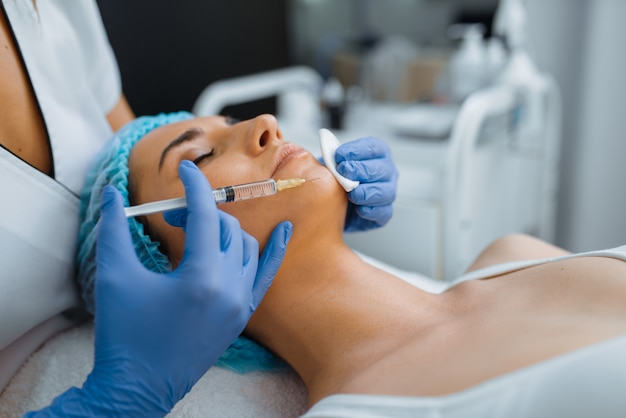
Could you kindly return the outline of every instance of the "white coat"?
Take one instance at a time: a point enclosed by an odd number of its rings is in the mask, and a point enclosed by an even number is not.
[[[121,97],[121,85],[118,67],[104,30],[97,5],[92,1],[55,0],[37,1],[35,9],[32,0],[2,0],[2,8],[19,50],[48,134],[55,176],[51,178],[26,163],[6,149],[0,148],[0,275],[0,391],[26,358],[47,338],[72,323],[63,314],[80,303],[73,276],[78,223],[79,196],[85,174],[91,159],[113,132],[106,117]]]

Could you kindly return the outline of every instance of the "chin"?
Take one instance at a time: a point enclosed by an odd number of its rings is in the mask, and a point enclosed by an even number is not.
[[[294,229],[305,235],[311,234],[322,225],[334,225],[343,230],[347,205],[347,195],[345,191],[325,167],[319,165],[319,168],[295,174],[289,173],[294,177],[301,177],[309,180],[301,186],[280,192],[276,195],[265,198],[239,202],[220,206],[221,209],[238,218],[243,229],[257,239],[262,251],[273,229],[279,223],[286,220],[292,222]]]
[[[320,169],[311,174],[310,180],[301,187],[302,190],[298,198],[303,200],[297,203],[302,211],[318,218],[324,215],[327,221],[335,217],[344,222],[347,205],[347,194],[343,188],[336,180],[332,174],[324,167],[320,165]]]

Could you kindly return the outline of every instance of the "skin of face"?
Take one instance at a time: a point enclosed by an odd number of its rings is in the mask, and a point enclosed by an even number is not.
[[[298,237],[313,239],[325,237],[330,233],[336,238],[340,238],[347,206],[346,194],[328,170],[316,160],[314,156],[296,144],[284,141],[275,118],[270,115],[261,115],[253,119],[238,122],[219,116],[196,118],[160,127],[148,133],[134,146],[129,159],[129,180],[132,204],[137,204],[184,196],[184,189],[178,175],[178,166],[183,159],[194,161],[206,176],[212,188],[216,188],[272,178],[276,180],[297,177],[307,179],[306,183],[300,187],[283,191],[271,196],[245,201],[222,204],[218,208],[237,218],[243,229],[257,239],[261,250],[265,247],[273,228],[282,221],[289,220],[295,226],[291,242]],[[181,229],[168,225],[160,213],[146,216],[148,230],[160,240],[174,267],[181,261],[184,240],[184,234]]]

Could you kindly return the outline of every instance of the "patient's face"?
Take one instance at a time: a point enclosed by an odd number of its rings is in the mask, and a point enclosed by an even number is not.
[[[318,163],[314,156],[295,144],[283,141],[276,119],[270,115],[262,115],[256,118],[236,123],[226,118],[217,116],[198,118],[164,126],[150,132],[135,145],[129,159],[130,179],[133,205],[169,198],[184,196],[184,189],[178,175],[178,164],[184,159],[195,162],[209,180],[213,188],[267,179],[286,179],[296,177],[312,180],[297,188],[284,191],[269,197],[219,205],[220,209],[238,218],[243,229],[255,237],[263,248],[273,228],[282,220],[290,220],[294,225],[294,236],[297,231],[303,233],[311,228],[318,228],[322,222],[330,221],[342,228],[347,203],[345,194],[327,169]],[[179,228],[173,228],[166,223],[161,214],[147,216],[150,230],[158,234],[175,266],[182,255],[184,236]]]

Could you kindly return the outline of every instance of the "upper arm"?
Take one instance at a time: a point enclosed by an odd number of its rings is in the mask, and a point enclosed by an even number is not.
[[[133,112],[124,95],[122,94],[120,98],[113,108],[107,115],[107,119],[113,131],[119,130],[122,126],[136,118]]]

